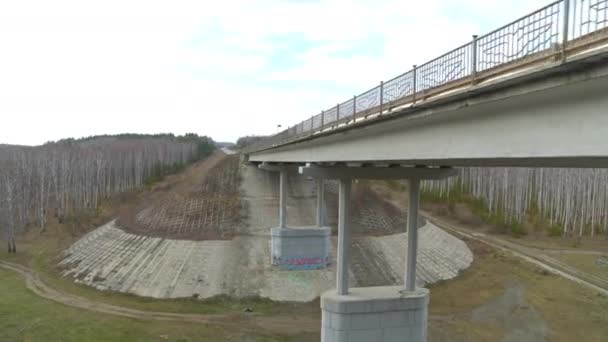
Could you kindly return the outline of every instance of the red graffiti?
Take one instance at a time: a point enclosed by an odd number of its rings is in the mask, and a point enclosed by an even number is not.
[[[318,257],[314,258],[311,258],[303,257],[301,258],[293,258],[286,260],[286,263],[292,265],[298,266],[305,265],[314,265],[323,263],[323,259]]]
[[[308,270],[319,269],[324,267],[329,264],[329,257],[324,258],[318,257],[284,257],[275,259],[279,262],[277,263],[282,269],[295,270]]]

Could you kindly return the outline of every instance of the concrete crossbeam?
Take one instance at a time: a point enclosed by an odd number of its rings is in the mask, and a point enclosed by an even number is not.
[[[433,180],[446,178],[457,175],[458,170],[452,168],[408,167],[399,166],[395,167],[369,166],[352,167],[344,165],[330,166],[323,166],[309,165],[299,167],[299,173],[303,175],[315,178],[330,179],[424,179]]]

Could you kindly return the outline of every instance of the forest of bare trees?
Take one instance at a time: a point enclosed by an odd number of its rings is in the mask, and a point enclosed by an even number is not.
[[[214,147],[211,139],[190,134],[179,138],[168,135],[146,136],[129,135],[93,137],[79,140],[70,139],[35,147],[31,147],[0,145],[0,229],[2,236],[8,243],[9,252],[15,252],[15,233],[26,227],[36,227],[44,231],[49,217],[56,217],[59,221],[82,210],[97,208],[99,200],[124,191],[134,189],[153,179],[159,179],[162,175],[176,171],[190,161],[201,158],[209,154]]]
[[[423,189],[426,193],[443,198],[460,198],[469,197],[482,201],[485,211],[509,224],[521,224],[531,213],[542,219],[551,234],[569,236],[596,235],[600,233],[608,234],[608,170],[600,169],[527,168],[464,168],[459,176],[446,180],[424,182]]]

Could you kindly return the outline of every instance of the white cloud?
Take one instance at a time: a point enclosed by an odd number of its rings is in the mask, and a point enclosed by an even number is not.
[[[219,140],[233,140],[244,134],[275,132],[277,124],[292,124],[410,68],[413,63],[421,63],[466,41],[474,33],[489,29],[483,22],[505,23],[540,6],[544,1],[489,2],[480,0],[374,1],[166,1],[25,1],[0,2],[0,142],[31,144],[72,136],[125,132],[194,132],[210,135]],[[297,36],[302,42],[279,40]],[[453,13],[449,8],[459,8],[466,12]],[[280,52],[291,44],[294,51]],[[279,67],[277,60],[289,62]]]

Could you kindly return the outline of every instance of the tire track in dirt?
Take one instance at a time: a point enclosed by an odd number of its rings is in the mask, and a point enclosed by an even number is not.
[[[592,289],[604,295],[608,296],[608,288],[604,287],[597,283],[591,282],[596,280],[588,275],[547,256],[541,255],[531,248],[520,246],[497,237],[471,231],[461,227],[457,227],[433,216],[426,212],[422,212],[425,217],[433,222],[439,227],[448,231],[464,237],[484,243],[500,250],[511,252],[514,255],[540,267],[554,274],[560,275],[565,278]]]
[[[245,330],[249,328],[261,329],[278,333],[318,332],[320,325],[319,320],[310,318],[302,317],[295,318],[285,315],[275,317],[261,316],[253,314],[189,314],[139,310],[105,303],[63,292],[53,288],[44,283],[36,271],[22,265],[5,261],[0,261],[0,267],[17,273],[25,278],[26,287],[39,297],[59,303],[67,306],[99,313],[135,319],[159,321],[166,321],[196,323],[218,325]]]

